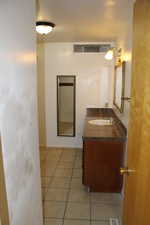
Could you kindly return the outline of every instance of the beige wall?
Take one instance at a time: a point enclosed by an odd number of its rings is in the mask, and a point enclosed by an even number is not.
[[[45,95],[46,133],[47,141],[46,139],[47,146],[53,146],[76,147],[82,147],[82,137],[84,124],[84,120],[87,107],[104,107],[108,101],[110,108],[112,105],[113,81],[113,73],[114,65],[113,61],[108,61],[104,59],[104,54],[85,54],[73,53],[73,43],[45,43],[44,46],[45,50],[43,61],[40,62],[45,64],[44,68],[45,72],[40,74],[42,79],[45,73]],[[57,125],[56,94],[56,75],[76,75],[76,137],[71,138],[63,137],[57,137]],[[40,107],[44,104],[41,102]],[[41,112],[44,113],[43,107]],[[44,102],[44,99],[39,100]],[[42,115],[40,116],[41,120],[42,120]],[[41,132],[45,132],[45,130]]]
[[[128,25],[124,31],[124,33],[121,33],[117,41],[117,49],[122,48],[122,59],[126,61],[125,78],[125,97],[130,97],[131,93],[131,87],[132,69],[132,42],[133,24],[133,7],[134,3],[131,1],[128,6],[128,21],[125,22],[128,24]],[[124,110],[124,112],[120,114],[119,111],[114,108],[115,110],[115,111],[126,127],[128,127],[129,118],[130,108],[130,103],[126,101],[124,101],[125,105]]]
[[[0,79],[0,129],[2,137],[2,147],[6,185],[10,222],[11,225],[42,225],[42,212],[41,189],[40,173],[39,152],[38,138],[37,115],[37,92],[36,69],[36,44],[35,21],[35,0],[7,0],[1,1],[0,12],[0,26],[2,30],[0,37],[0,66],[1,70]]]
[[[40,146],[46,146],[46,128],[45,111],[45,67],[44,69],[45,64],[44,61],[45,57],[44,48],[44,44],[37,44],[37,73],[38,81],[37,79],[38,87],[38,113],[39,131],[39,138]]]

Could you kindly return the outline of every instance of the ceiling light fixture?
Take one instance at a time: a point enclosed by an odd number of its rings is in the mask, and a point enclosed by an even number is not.
[[[45,34],[45,35],[51,32],[55,26],[55,24],[47,21],[37,21],[36,24],[36,31],[40,34]]]

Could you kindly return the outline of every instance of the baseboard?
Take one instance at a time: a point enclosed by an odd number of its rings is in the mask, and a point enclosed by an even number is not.
[[[59,149],[77,149],[81,150],[83,148],[81,147],[70,147],[66,146],[68,147],[62,146],[45,146],[41,145],[40,148],[44,148],[48,150],[49,149],[54,149],[52,148]]]

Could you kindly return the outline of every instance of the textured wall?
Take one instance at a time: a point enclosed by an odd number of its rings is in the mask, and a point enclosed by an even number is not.
[[[0,65],[1,69],[0,76],[0,129],[2,136],[2,142],[4,165],[6,180],[6,184],[8,199],[9,212],[11,225],[42,225],[41,195],[40,184],[40,171],[38,147],[37,116],[37,95],[36,90],[37,86],[36,79],[36,48],[35,23],[34,19],[35,11],[35,0],[6,0],[1,2],[0,13],[0,25],[2,29],[0,37]]]

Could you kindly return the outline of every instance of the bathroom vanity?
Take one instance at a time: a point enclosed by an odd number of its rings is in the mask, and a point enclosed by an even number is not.
[[[87,109],[87,114],[85,120],[85,124],[83,138],[83,184],[88,187],[90,191],[97,192],[121,192],[123,180],[122,176],[120,174],[120,167],[123,167],[124,157],[124,153],[126,138],[126,129],[121,122],[114,113],[112,109],[108,108],[102,108],[98,109],[92,108],[94,109]]]

